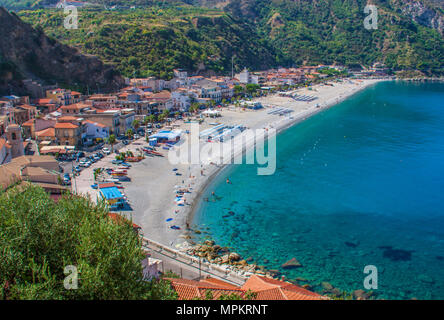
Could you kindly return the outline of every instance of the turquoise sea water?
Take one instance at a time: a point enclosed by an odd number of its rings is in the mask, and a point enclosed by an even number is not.
[[[251,257],[258,263],[270,269],[278,269],[290,279],[305,277],[319,291],[321,281],[330,282],[334,287],[349,291],[363,288],[364,268],[367,264],[378,267],[378,289],[374,290],[379,298],[400,299],[444,299],[444,83],[428,83],[384,82],[371,87],[351,97],[342,103],[311,118],[279,134],[277,138],[277,167],[275,175],[258,177],[256,165],[234,165],[225,170],[210,184],[202,198],[208,198],[209,202],[201,201],[195,216],[195,223],[221,245],[231,247],[245,257]],[[282,264],[294,256],[304,267],[287,271],[280,268]],[[233,184],[224,182],[228,176]],[[214,190],[217,198],[210,195]]]

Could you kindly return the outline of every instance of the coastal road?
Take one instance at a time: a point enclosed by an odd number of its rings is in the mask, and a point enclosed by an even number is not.
[[[248,278],[231,271],[222,269],[219,266],[211,265],[196,257],[192,257],[173,249],[150,240],[144,239],[143,247],[150,256],[150,257],[162,260],[163,263],[160,271],[164,273],[170,271],[178,275],[182,278],[194,280],[198,280],[206,277],[210,277],[219,279],[237,286],[242,286]]]

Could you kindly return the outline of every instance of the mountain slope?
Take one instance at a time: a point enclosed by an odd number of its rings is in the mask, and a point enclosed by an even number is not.
[[[274,45],[283,51],[284,56],[299,64],[304,63],[336,63],[348,65],[360,64],[369,65],[377,61],[386,63],[389,67],[395,70],[410,69],[418,69],[427,74],[442,74],[444,70],[444,41],[442,35],[430,28],[420,25],[414,21],[402,11],[404,2],[392,1],[372,1],[378,6],[378,30],[365,30],[363,23],[365,17],[364,8],[368,1],[360,0],[300,0],[296,1],[282,0],[233,0],[226,8],[233,16],[247,20],[257,25],[260,33]]]
[[[106,0],[106,3],[139,3],[149,6],[135,10],[80,10],[79,30],[67,30],[63,28],[63,10],[51,10],[21,11],[20,16],[26,21],[43,28],[48,35],[64,43],[77,47],[83,52],[98,55],[102,60],[115,65],[124,76],[143,76],[154,75],[168,78],[173,68],[181,67],[202,72],[230,73],[232,56],[236,72],[245,66],[255,70],[275,66],[285,66],[307,64],[328,64],[335,63],[349,66],[362,65],[369,66],[376,62],[383,62],[394,71],[401,70],[418,70],[427,75],[444,75],[444,38],[439,32],[443,10],[438,0],[372,0],[378,8],[378,30],[365,30],[363,23],[366,16],[364,10],[367,0],[193,0],[176,1],[168,0],[164,2],[145,0]],[[224,11],[197,6],[224,7]]]
[[[98,87],[102,90],[112,90],[122,85],[123,80],[112,67],[104,65],[98,58],[81,54],[75,49],[62,44],[48,37],[39,29],[34,29],[29,25],[20,20],[14,13],[9,13],[5,8],[0,8],[0,62],[2,67],[0,71],[0,90],[10,92],[6,82],[12,81],[14,87],[18,88],[19,78],[30,78],[54,83],[55,81],[68,86],[82,87],[87,85],[94,89]]]
[[[231,57],[239,70],[245,66],[254,69],[270,68],[280,62],[281,56],[278,49],[272,47],[266,40],[259,36],[253,26],[245,22],[236,20],[221,11],[187,6],[177,7],[171,6],[163,9],[155,8],[121,11],[104,10],[100,11],[86,10],[79,11],[79,30],[68,30],[63,27],[63,11],[49,10],[25,11],[19,13],[25,21],[42,27],[48,35],[80,49],[84,52],[97,55],[106,62],[114,64],[118,70],[127,76],[148,76],[153,75],[167,78],[172,76],[172,69],[180,67],[190,70],[199,70],[203,73],[231,73]]]

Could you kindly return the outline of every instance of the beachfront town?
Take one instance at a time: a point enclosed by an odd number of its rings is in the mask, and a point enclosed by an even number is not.
[[[0,184],[3,190],[19,183],[30,183],[43,187],[56,202],[65,192],[88,195],[95,199],[104,199],[109,206],[111,219],[118,220],[122,211],[132,211],[138,208],[137,200],[131,200],[131,179],[128,174],[134,164],[148,158],[160,158],[181,139],[186,131],[186,125],[193,122],[201,123],[208,118],[205,139],[210,140],[222,136],[234,127],[218,123],[222,110],[231,110],[235,118],[242,115],[236,111],[254,112],[260,109],[269,109],[267,117],[288,117],[294,110],[267,105],[260,101],[260,97],[275,96],[298,102],[302,105],[315,104],[318,108],[315,84],[334,89],[335,83],[357,81],[364,78],[379,79],[388,77],[383,66],[377,65],[370,69],[353,73],[343,67],[331,66],[306,66],[298,68],[282,68],[259,72],[251,72],[246,69],[232,77],[220,76],[205,77],[198,75],[190,76],[186,70],[174,69],[174,77],[170,80],[152,78],[126,79],[126,86],[117,92],[85,94],[56,86],[45,86],[33,80],[24,80],[30,96],[16,96],[12,93],[0,98]],[[229,252],[210,241],[181,252],[164,244],[144,239],[148,254],[144,269],[151,278],[169,270],[179,273],[180,278],[171,278],[171,283],[181,299],[200,298],[210,289],[216,298],[222,294],[235,293],[244,297],[251,289],[258,294],[258,299],[326,299],[325,296],[309,291],[309,284],[304,287],[288,282],[277,272],[264,270],[247,261],[234,252]],[[173,200],[177,215],[186,204],[185,195],[193,188],[182,181],[183,185],[176,188]],[[177,180],[170,183],[181,184],[182,175],[176,167],[171,170]],[[134,229],[146,238],[150,238],[143,227],[133,222]],[[284,263],[283,268],[296,268],[299,263],[294,259]],[[179,224],[169,224],[168,233],[182,228]],[[356,298],[363,298],[363,292],[358,292]],[[200,169],[200,175],[204,177],[204,169]],[[178,255],[182,257],[181,263],[177,259]],[[331,294],[336,288],[330,288]]]

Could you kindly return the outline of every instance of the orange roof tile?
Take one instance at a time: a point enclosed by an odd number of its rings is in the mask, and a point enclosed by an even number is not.
[[[245,295],[245,291],[239,288],[226,283],[220,280],[213,283],[214,278],[211,280],[209,279],[198,281],[183,279],[165,278],[170,281],[173,288],[178,294],[180,300],[189,300],[195,298],[201,298],[205,299],[207,291],[211,291],[213,299],[218,299],[222,295],[236,294],[242,297]]]
[[[78,128],[78,126],[68,122],[69,123],[61,123],[59,122],[55,124],[55,128],[60,129],[74,129]]]
[[[67,121],[74,121],[78,119],[78,117],[70,116],[61,116],[63,117],[59,117],[58,120]]]
[[[32,126],[34,123],[34,119],[31,119],[27,121],[22,124],[22,126]]]
[[[36,136],[39,137],[55,137],[55,129],[53,128],[49,128],[42,130],[35,133]]]
[[[37,99],[36,102],[38,104],[47,104],[52,103],[52,99],[46,98],[40,98],[42,99]]]
[[[89,120],[85,120],[85,121],[82,122],[85,123],[89,123],[102,128],[106,128],[107,126],[100,123]]]
[[[290,283],[256,275],[252,275],[246,282],[242,287],[242,289],[247,290],[251,290],[258,294],[257,299],[260,300],[322,300],[326,298],[314,292],[312,292],[296,285]]]

